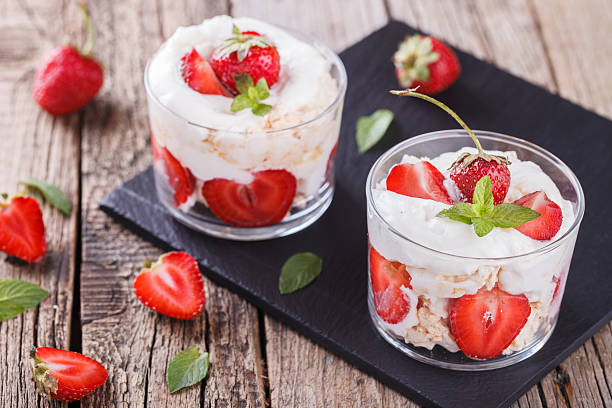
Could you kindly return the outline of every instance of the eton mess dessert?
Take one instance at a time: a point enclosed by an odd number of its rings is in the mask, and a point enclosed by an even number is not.
[[[461,363],[477,363],[473,360],[502,359],[524,351],[527,357],[540,348],[551,334],[556,322],[578,228],[582,193],[575,176],[559,161],[575,181],[576,200],[565,199],[552,176],[545,173],[537,163],[519,158],[525,153],[515,139],[501,135],[490,138],[499,146],[507,138],[509,146],[518,146],[510,151],[485,151],[474,133],[484,140],[490,132],[473,132],[445,105],[412,89],[396,93],[429,100],[455,117],[469,135],[456,131],[436,132],[405,141],[379,159],[372,169],[368,182],[369,286],[370,312],[377,328],[387,338],[404,340],[394,345],[420,360],[450,368],[461,368]],[[477,148],[466,147],[444,152],[445,147],[472,139]],[[453,359],[431,352],[442,349],[452,353],[464,353]],[[435,157],[425,157],[422,152],[430,150],[427,146],[436,146]]]
[[[333,195],[333,174],[346,76],[342,63],[334,53],[320,44],[288,31],[254,19],[217,16],[195,26],[181,27],[166,41],[151,59],[145,72],[157,188],[161,200],[181,220],[192,226],[211,233],[288,223],[292,233],[313,222],[325,211]],[[283,235],[283,231],[275,228],[275,236]]]

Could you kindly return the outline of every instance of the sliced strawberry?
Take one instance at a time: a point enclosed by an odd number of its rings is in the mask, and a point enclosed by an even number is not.
[[[144,305],[164,315],[179,319],[191,319],[201,314],[204,309],[205,303],[204,283],[196,259],[184,252],[170,252],[160,256],[156,263],[146,262],[145,266],[134,282],[134,290],[136,295]]]
[[[513,202],[522,206],[530,208],[540,214],[540,216],[515,228],[525,235],[537,240],[549,240],[555,236],[561,227],[563,218],[561,209],[556,203],[550,200],[544,192],[538,191],[526,195]]]
[[[513,295],[501,290],[497,286],[490,290],[485,287],[481,288],[476,294],[463,296],[453,300],[449,304],[449,317],[452,332],[459,347],[467,356],[478,359],[486,359],[498,356],[508,347],[520,332],[529,317],[531,310],[528,300],[524,295]]]
[[[392,168],[386,181],[387,189],[396,193],[417,198],[429,199],[449,204],[453,204],[443,183],[444,177],[440,171],[428,161],[424,161],[413,164],[401,164],[397,165]]]
[[[91,393],[105,382],[108,376],[107,370],[99,362],[75,352],[44,347],[39,347],[31,352],[30,356],[32,363],[35,382],[38,393],[60,401],[76,401]]]
[[[326,167],[326,171],[325,176],[326,176],[326,180],[331,181],[330,175],[330,171],[335,170],[335,160],[337,155],[338,143],[338,141],[334,146],[329,155]]]
[[[254,180],[248,184],[242,184],[226,179],[213,179],[205,182],[202,189],[202,194],[212,212],[220,219],[232,225],[240,227],[260,227],[278,223],[285,217],[293,202],[296,190],[296,178],[289,172],[285,170],[265,170],[253,173]]]
[[[28,262],[36,262],[42,259],[46,251],[45,232],[45,228],[40,207],[38,203],[34,198],[18,196],[12,198],[6,202],[0,203],[0,250],[11,255],[15,256]]]
[[[396,324],[402,321],[406,317],[410,310],[410,299],[406,293],[401,290],[402,286],[412,289],[410,285],[411,277],[407,271],[406,266],[398,262],[390,261],[385,258],[376,251],[374,247],[370,247],[370,272],[374,302],[378,315],[385,321],[391,324]]]
[[[195,187],[195,179],[190,170],[182,166],[180,162],[164,147],[159,145],[152,134],[151,138],[154,158],[154,160],[161,160],[165,172],[170,186],[174,191],[174,195],[175,205],[178,206],[186,202],[193,192]]]
[[[184,55],[181,59],[181,73],[184,80],[190,88],[202,94],[214,94],[226,96],[232,96],[220,82],[209,63],[199,55],[194,47],[192,51]]]

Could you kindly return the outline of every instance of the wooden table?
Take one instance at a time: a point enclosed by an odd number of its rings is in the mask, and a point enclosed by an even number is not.
[[[43,305],[0,325],[0,406],[5,408],[61,406],[37,397],[25,357],[33,344],[77,350],[104,363],[110,374],[104,386],[81,403],[83,407],[291,407],[295,406],[344,407],[415,406],[412,402],[256,309],[230,292],[206,280],[207,312],[195,321],[183,322],[166,318],[143,307],[132,293],[131,285],[145,258],[156,258],[161,251],[110,220],[97,206],[104,194],[150,165],[151,158],[143,73],[147,59],[179,25],[194,24],[217,14],[248,15],[308,32],[324,40],[337,52],[394,18],[411,24],[605,116],[612,117],[612,47],[610,43],[612,8],[611,0],[464,0],[402,0],[284,1],[276,0],[90,1],[96,32],[96,54],[107,70],[103,92],[83,112],[59,119],[42,112],[30,96],[33,71],[41,52],[68,37],[79,43],[83,41],[81,16],[71,0],[0,0],[0,164],[0,191],[16,192],[18,178],[31,176],[54,182],[67,192],[76,205],[70,216],[64,216],[47,205],[43,206],[49,251],[43,261],[32,266],[1,255],[0,278],[16,278],[34,282],[53,293]],[[609,324],[514,404],[520,407],[612,407],[612,328]],[[178,352],[195,344],[211,353],[212,369],[206,382],[172,396],[168,393],[165,378],[166,363]]]

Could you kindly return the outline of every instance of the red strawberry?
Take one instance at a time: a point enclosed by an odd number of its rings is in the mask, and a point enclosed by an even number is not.
[[[108,376],[107,370],[99,362],[75,352],[44,347],[39,347],[31,352],[30,356],[33,368],[33,374],[38,393],[60,401],[76,401],[91,393],[105,382]]]
[[[181,73],[184,80],[190,88],[202,94],[214,94],[228,96],[232,96],[224,87],[216,76],[212,68],[208,62],[199,55],[194,47],[192,51],[184,55],[181,59]]]
[[[35,101],[44,109],[54,115],[63,115],[72,113],[84,107],[90,100],[94,98],[102,86],[103,82],[103,71],[99,63],[91,57],[93,41],[93,35],[90,18],[85,6],[79,4],[84,13],[88,31],[88,41],[82,52],[70,46],[55,47],[47,52],[42,58],[36,71],[34,80],[33,93]]]
[[[168,179],[169,184],[174,191],[175,206],[179,206],[186,202],[193,192],[195,185],[195,179],[191,172],[188,168],[183,167],[179,161],[164,147],[159,145],[152,134],[151,138],[154,160],[161,160],[164,171]]]
[[[223,84],[234,92],[237,92],[234,77],[235,75],[245,73],[250,75],[254,83],[257,83],[260,78],[265,78],[267,84],[270,88],[277,82],[280,69],[280,57],[276,48],[267,38],[254,31],[242,32],[234,25],[233,35],[225,41],[225,44],[213,53],[211,64],[214,71]]]
[[[6,202],[0,203],[0,250],[29,262],[36,262],[42,259],[46,251],[45,232],[45,228],[40,207],[37,201],[29,197],[17,196],[10,199]]]
[[[378,315],[385,321],[391,324],[396,324],[402,321],[410,311],[410,299],[401,289],[402,286],[412,289],[410,285],[411,277],[406,270],[406,266],[398,262],[389,261],[377,252],[374,247],[370,247],[369,257],[370,259],[370,272],[374,302]]]
[[[326,170],[325,176],[327,181],[331,181],[330,172],[335,169],[335,160],[337,156],[338,142],[336,142],[336,143],[331,151],[327,161]]]
[[[555,236],[561,227],[563,218],[561,209],[556,203],[550,200],[543,191],[537,191],[526,195],[513,202],[522,206],[530,208],[540,214],[540,216],[515,228],[525,235],[537,240],[549,240]]]
[[[134,290],[136,295],[144,305],[164,315],[179,319],[191,319],[201,314],[204,309],[205,303],[204,283],[197,263],[193,257],[183,252],[171,252],[162,255],[156,263],[146,262],[145,267],[134,281]]]
[[[528,300],[524,295],[513,295],[501,290],[497,286],[490,290],[485,287],[481,288],[476,294],[463,296],[453,300],[449,304],[449,318],[452,332],[459,347],[467,356],[478,359],[486,359],[498,356],[508,347],[520,332],[529,317],[531,310]]]
[[[495,205],[502,203],[507,195],[510,183],[510,172],[505,162],[501,160],[499,161],[492,159],[488,161],[482,157],[478,157],[467,165],[465,160],[459,160],[452,165],[450,177],[462,193],[466,200],[471,203],[473,198],[474,190],[476,185],[480,179],[488,175],[491,179],[493,196]]]
[[[461,68],[455,53],[445,44],[436,38],[429,36],[412,35],[407,37],[399,46],[393,58],[399,84],[405,88],[414,88],[418,87],[420,92],[431,95],[441,92],[451,86],[460,74]]]
[[[242,184],[226,179],[213,179],[205,182],[202,189],[202,194],[212,212],[220,219],[232,225],[240,227],[260,227],[278,223],[285,217],[293,202],[296,190],[296,178],[289,172],[285,170],[265,170],[253,173],[254,180],[248,184]]]
[[[442,202],[448,204],[453,204],[443,183],[444,177],[437,168],[427,161],[411,164],[401,164],[397,165],[392,168],[386,181],[387,189],[396,193],[408,196],[432,200]]]

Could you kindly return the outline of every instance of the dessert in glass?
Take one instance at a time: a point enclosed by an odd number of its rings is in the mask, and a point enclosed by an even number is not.
[[[464,129],[432,132],[405,140],[384,153],[371,168],[366,186],[369,245],[368,307],[374,326],[387,341],[406,354],[420,361],[444,368],[469,371],[493,369],[511,365],[532,355],[540,349],[552,334],[557,320],[580,222],[584,213],[584,195],[576,176],[563,162],[549,152],[527,141],[494,132],[472,131],[453,113]],[[450,108],[430,98],[408,90],[398,93],[432,101],[450,113]]]
[[[303,35],[253,19],[217,16],[198,25],[180,28],[160,47],[147,64],[144,79],[147,93],[156,185],[159,198],[175,218],[193,228],[218,237],[240,240],[255,240],[279,237],[299,231],[316,221],[330,205],[334,191],[334,167],[346,81],[346,72],[338,56],[319,42]]]

